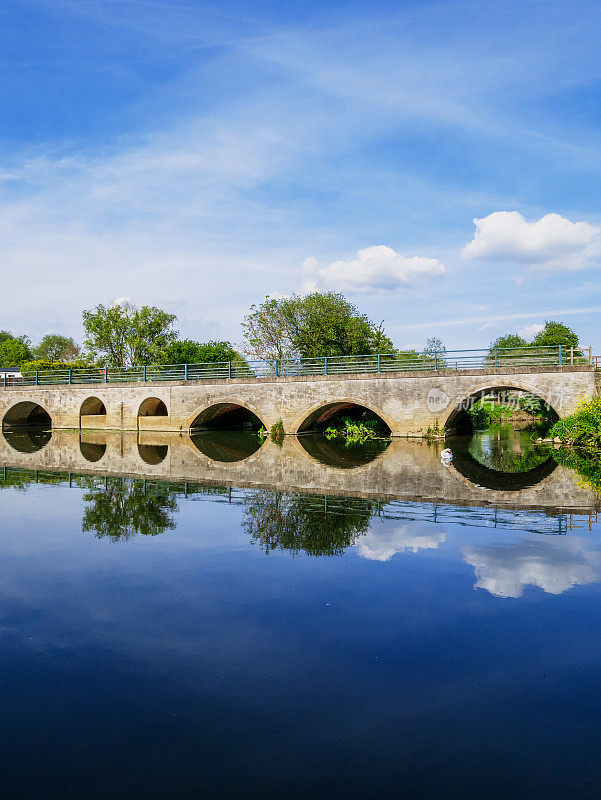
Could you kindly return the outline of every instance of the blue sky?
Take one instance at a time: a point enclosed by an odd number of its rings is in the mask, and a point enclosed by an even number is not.
[[[178,315],[181,334],[195,339],[226,338],[241,343],[240,318],[268,293],[288,294],[313,288],[341,290],[388,330],[398,346],[422,346],[427,336],[441,336],[449,348],[483,347],[503,332],[535,330],[546,318],[561,319],[579,331],[582,343],[600,348],[601,266],[600,5],[592,2],[286,2],[148,2],[144,0],[6,0],[1,3],[0,227],[2,288],[0,327],[38,339],[50,330],[81,337],[81,310],[121,297],[164,307]]]

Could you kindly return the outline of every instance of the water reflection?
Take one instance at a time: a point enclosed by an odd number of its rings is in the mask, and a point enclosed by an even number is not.
[[[390,439],[383,439],[369,440],[363,443],[348,444],[342,437],[336,437],[329,440],[322,434],[308,434],[299,437],[299,441],[307,453],[324,465],[347,469],[364,465],[372,461],[387,449],[390,444]]]
[[[526,586],[535,586],[550,594],[560,594],[576,586],[597,582],[600,576],[601,554],[588,543],[579,539],[537,540],[523,542],[485,545],[463,549],[465,562],[474,567],[477,580],[474,588],[482,588],[497,597],[516,598],[521,596]]]
[[[410,525],[406,524],[399,527],[371,527],[357,545],[357,553],[362,557],[370,560],[387,561],[398,553],[406,551],[416,553],[424,549],[436,549],[447,540],[445,531],[421,529],[416,524]]]
[[[82,435],[80,439],[80,447],[81,453],[85,460],[91,463],[95,463],[101,460],[106,452],[107,446],[105,441],[95,441]]]
[[[195,447],[206,456],[214,461],[230,463],[244,460],[259,450],[263,441],[256,431],[246,430],[242,431],[228,430],[207,431],[194,432],[190,438]]]
[[[468,452],[482,465],[496,472],[511,473],[519,473],[530,472],[551,459],[547,450],[534,443],[534,437],[539,435],[530,429],[517,429],[506,423],[492,425],[487,430],[477,431],[474,435],[466,438]]]
[[[157,465],[164,461],[168,452],[168,445],[162,444],[163,445],[151,444],[138,444],[138,452],[141,458],[146,464],[153,465]]]
[[[155,536],[175,528],[174,514],[178,509],[177,502],[173,493],[168,486],[153,487],[152,493],[146,493],[144,483],[122,478],[107,478],[102,488],[94,487],[84,494],[84,500],[87,504],[83,511],[82,528],[83,532],[93,532],[99,538],[107,537],[113,540],[129,540],[139,534]]]
[[[5,429],[3,432],[3,437],[12,449],[20,453],[34,453],[44,448],[52,438],[52,431],[46,427],[29,426],[31,427],[23,427],[10,430]]]
[[[325,556],[340,555],[368,531],[374,504],[366,500],[356,501],[351,504],[331,502],[329,512],[320,498],[318,507],[305,496],[267,492],[257,492],[249,496],[245,504],[242,526],[252,541],[259,544],[267,553],[275,549],[286,550],[296,553],[302,552],[312,556]]]

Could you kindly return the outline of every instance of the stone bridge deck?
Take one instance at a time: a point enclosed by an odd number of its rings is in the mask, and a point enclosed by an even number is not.
[[[580,400],[593,398],[597,390],[595,369],[588,365],[491,368],[372,374],[368,373],[248,379],[244,378],[78,385],[40,386],[31,385],[0,388],[0,416],[4,427],[32,422],[32,416],[41,411],[48,415],[53,428],[182,431],[201,426],[239,406],[255,414],[267,429],[281,418],[286,433],[295,434],[308,429],[349,405],[360,405],[378,414],[394,436],[416,435],[434,425],[450,427],[466,401],[489,389],[504,388],[529,392],[547,402],[561,417],[567,415]]]

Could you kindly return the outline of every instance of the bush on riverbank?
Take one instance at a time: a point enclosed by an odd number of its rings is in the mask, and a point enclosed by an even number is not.
[[[347,444],[354,444],[363,443],[372,439],[388,438],[388,435],[384,428],[382,421],[378,417],[365,415],[362,419],[355,419],[345,416],[339,418],[334,424],[325,429],[325,438],[332,439],[336,437],[341,437],[345,439]]]
[[[582,446],[595,449],[601,448],[601,398],[596,398],[590,401],[583,401],[570,416],[555,423],[550,433],[551,438],[559,437],[564,444]]]
[[[560,465],[573,470],[581,476],[583,484],[594,491],[601,493],[601,455],[596,452],[561,447],[557,450],[552,450],[552,455],[555,461]]]

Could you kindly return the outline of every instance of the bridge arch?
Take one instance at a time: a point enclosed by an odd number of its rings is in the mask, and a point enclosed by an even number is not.
[[[138,409],[137,417],[144,417],[149,416],[156,417],[164,417],[168,416],[167,406],[163,400],[157,397],[148,397],[143,400]]]
[[[144,463],[152,466],[156,466],[164,461],[168,452],[168,445],[164,444],[144,444],[138,443],[138,453],[140,458]]]
[[[97,415],[106,415],[106,408],[104,402],[99,398],[95,396],[90,396],[84,400],[80,408],[80,416]]]
[[[294,421],[291,432],[295,434],[302,433],[322,427],[336,415],[345,411],[362,410],[371,412],[381,419],[392,434],[395,428],[395,422],[381,409],[371,403],[365,404],[355,398],[346,397],[337,399],[328,403],[320,402],[307,409]]]
[[[46,408],[34,401],[21,401],[9,408],[2,420],[2,426],[3,430],[17,427],[31,426],[46,427],[51,428],[52,424],[52,420],[50,415]]]
[[[539,388],[533,383],[529,385],[525,382],[520,381],[518,386],[517,382],[503,383],[499,382],[482,385],[467,393],[457,402],[450,405],[445,411],[439,424],[448,430],[457,429],[470,430],[471,422],[469,418],[468,411],[476,401],[492,391],[510,391],[525,392],[543,401],[558,417],[562,416],[554,406],[555,398],[544,389]]]
[[[200,406],[187,417],[184,427],[188,430],[203,428],[236,427],[248,427],[248,423],[254,427],[262,426],[266,427],[264,416],[261,411],[252,404],[245,401],[241,403],[236,401],[225,398],[205,406]]]

